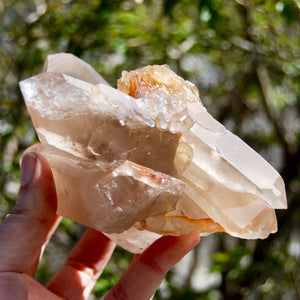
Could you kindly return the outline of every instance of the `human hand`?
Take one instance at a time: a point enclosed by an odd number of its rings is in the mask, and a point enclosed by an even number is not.
[[[45,288],[33,278],[36,271],[42,253],[62,218],[56,215],[56,193],[51,171],[47,161],[43,156],[33,153],[26,153],[22,159],[20,179],[21,186],[17,203],[11,214],[7,216],[0,226],[0,300],[36,299],[51,300],[60,299],[83,300],[87,298],[110,258],[116,245],[100,232],[89,228],[72,251],[62,267]],[[120,281],[107,293],[105,300],[118,299],[131,299],[148,300],[153,295],[168,271],[189,251],[198,244],[200,239],[198,234],[189,234],[178,237],[166,236],[159,239],[141,254],[135,256]]]

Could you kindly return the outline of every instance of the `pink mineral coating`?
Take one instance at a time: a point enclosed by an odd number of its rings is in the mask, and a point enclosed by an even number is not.
[[[58,213],[73,220],[102,231],[124,248],[135,253],[142,251],[163,234],[178,235],[193,231],[203,234],[218,231],[225,231],[234,236],[245,238],[265,238],[278,229],[274,208],[286,208],[286,198],[284,184],[279,174],[261,157],[240,139],[231,133],[207,112],[200,100],[197,88],[191,83],[178,76],[166,66],[151,66],[129,72],[124,72],[118,83],[119,91],[110,87],[102,77],[88,64],[72,55],[62,53],[48,56],[43,73],[23,81],[20,86],[34,125],[42,144],[34,146],[34,150],[42,153],[49,161],[54,175],[58,196]]]

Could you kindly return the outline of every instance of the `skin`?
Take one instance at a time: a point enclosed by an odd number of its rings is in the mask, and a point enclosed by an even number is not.
[[[87,299],[95,283],[103,271],[115,248],[115,244],[101,233],[92,229],[88,229],[73,249],[62,267],[46,287],[34,280],[34,276],[41,256],[48,242],[55,231],[61,219],[56,213],[56,193],[51,170],[45,158],[39,154],[29,152],[23,156],[20,176],[21,186],[17,203],[14,209],[5,219],[0,226],[0,300],[37,299],[53,300],[62,299],[82,300]],[[148,300],[153,295],[168,271],[185,255],[199,243],[200,238],[198,234],[190,234],[179,237],[167,236],[161,238],[154,243],[140,255],[135,255],[128,268],[120,280],[106,295],[105,300],[119,299],[117,300],[133,299]]]

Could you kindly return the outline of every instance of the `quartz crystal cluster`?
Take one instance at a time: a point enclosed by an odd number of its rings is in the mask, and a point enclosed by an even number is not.
[[[44,72],[21,82],[20,86],[34,126],[41,142],[32,149],[43,154],[50,163],[56,185],[58,201],[58,214],[103,232],[127,250],[134,252],[140,252],[161,235],[179,235],[191,232],[203,234],[224,231],[231,235],[242,238],[264,238],[277,231],[277,223],[274,209],[282,209],[287,207],[284,183],[279,174],[260,156],[239,138],[227,130],[207,112],[200,100],[197,88],[191,83],[178,76],[166,66],[150,66],[130,72],[124,72],[118,82],[118,89],[112,88],[90,65],[70,54],[62,53],[48,56],[45,65]]]

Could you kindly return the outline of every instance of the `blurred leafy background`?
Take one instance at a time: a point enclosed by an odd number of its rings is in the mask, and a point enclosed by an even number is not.
[[[148,64],[168,64],[175,71],[198,86],[202,100],[209,111],[230,130],[237,134],[269,161],[282,175],[286,183],[289,207],[287,211],[277,211],[279,231],[265,240],[241,240],[222,234],[215,234],[202,239],[201,244],[170,272],[156,294],[156,299],[300,299],[300,179],[299,175],[300,159],[300,97],[300,1],[241,0],[62,0],[0,0],[0,192],[0,218],[4,217],[15,204],[19,186],[19,160],[23,150],[37,140],[18,88],[18,82],[41,71],[44,60],[49,53],[70,52],[87,61],[114,86],[123,69],[131,70]],[[67,254],[83,232],[84,227],[64,219],[45,252],[36,278],[45,284],[62,264]],[[119,278],[126,268],[131,258],[130,254],[118,248],[100,280],[97,284],[90,299],[100,299]]]

